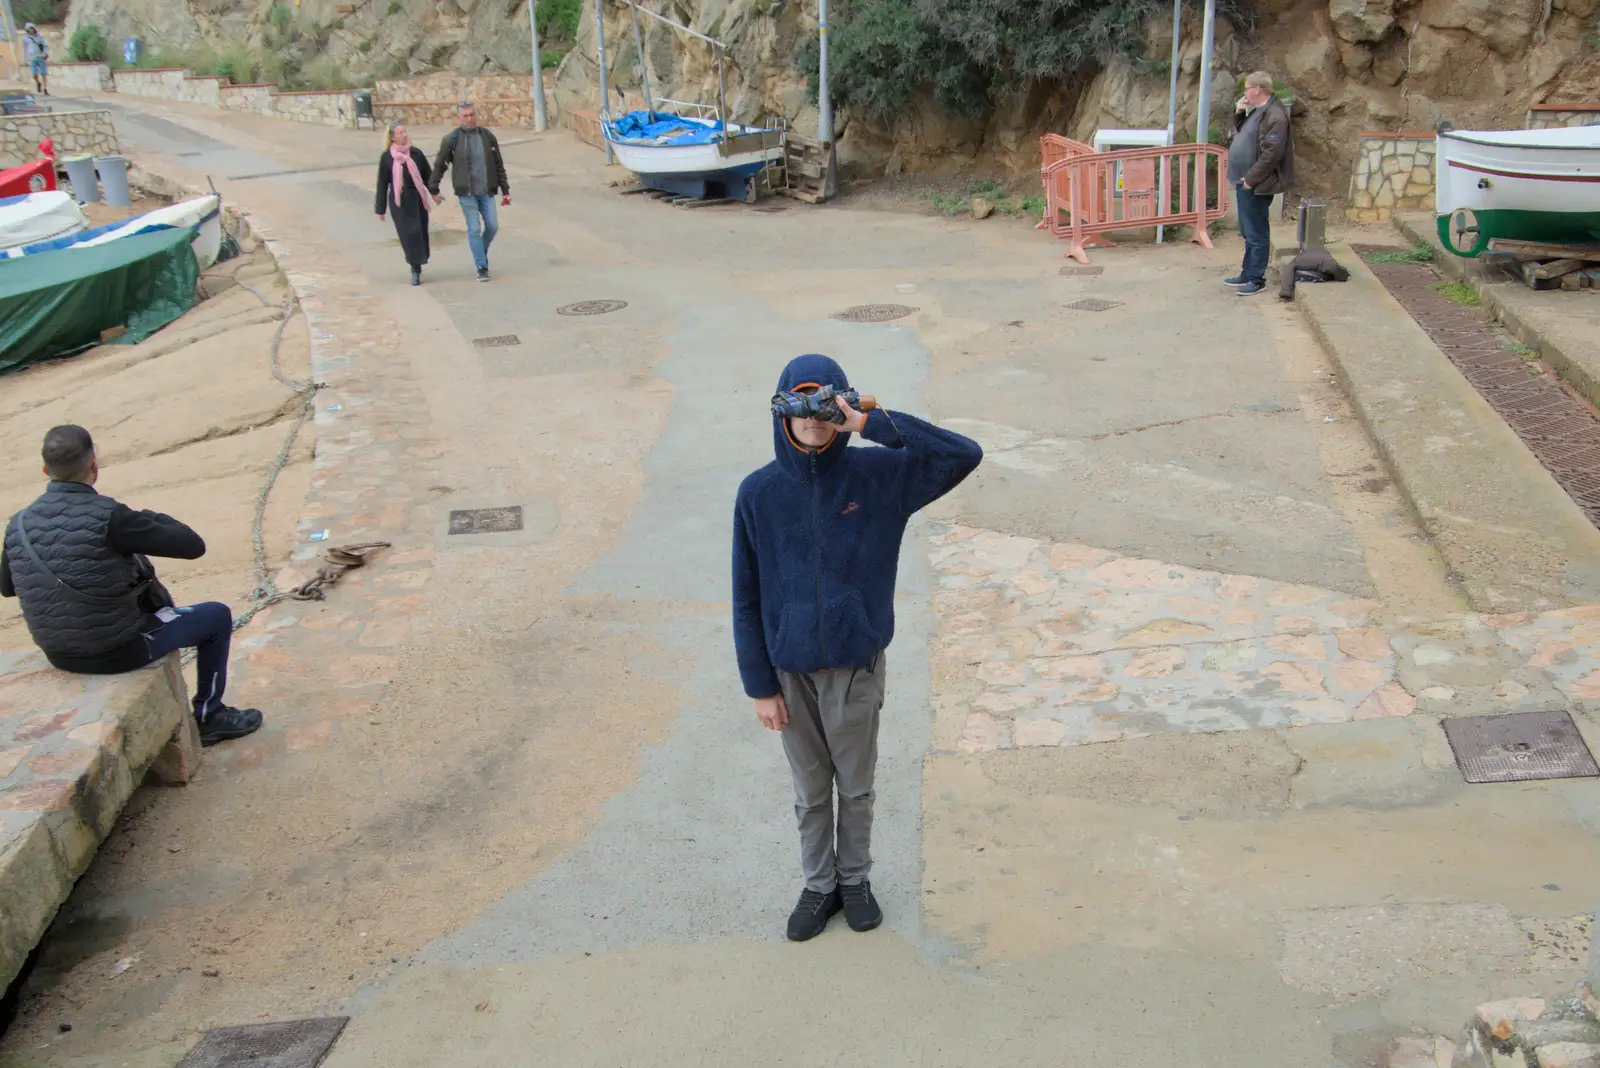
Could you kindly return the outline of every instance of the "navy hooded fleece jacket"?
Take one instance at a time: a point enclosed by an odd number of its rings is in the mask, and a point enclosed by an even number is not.
[[[894,629],[893,601],[900,545],[909,516],[957,486],[983,459],[976,442],[903,413],[879,410],[868,413],[861,436],[884,448],[851,448],[848,433],[840,433],[822,450],[809,450],[791,440],[786,420],[773,416],[774,461],[749,475],[739,487],[734,517],[732,574],[734,639],[741,678],[748,697],[764,699],[780,692],[776,669],[798,674],[833,668],[863,668],[890,644]],[[848,389],[848,380],[835,360],[816,354],[796,357],[784,370],[777,386],[781,391],[810,383]]]

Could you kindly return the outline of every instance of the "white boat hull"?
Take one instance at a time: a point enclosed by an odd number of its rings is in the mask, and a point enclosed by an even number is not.
[[[1600,126],[1538,130],[1492,131],[1446,131],[1439,136],[1436,167],[1436,209],[1441,237],[1458,255],[1475,256],[1496,238],[1556,243],[1600,241]]]

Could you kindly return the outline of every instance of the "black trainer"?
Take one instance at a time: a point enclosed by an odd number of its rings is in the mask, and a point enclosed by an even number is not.
[[[490,274],[488,266],[477,268],[477,281],[482,282],[486,282],[490,280]]]
[[[199,733],[202,746],[207,747],[226,741],[244,737],[253,733],[261,727],[263,720],[262,712],[255,709],[240,709],[222,705],[203,719],[197,720]]]
[[[799,900],[788,921],[787,936],[791,941],[806,941],[822,933],[831,917],[843,908],[838,888],[826,894],[808,889],[802,891]]]
[[[852,930],[859,932],[869,931],[879,926],[884,918],[880,907],[872,893],[869,880],[857,884],[840,886],[843,908],[848,923]]]

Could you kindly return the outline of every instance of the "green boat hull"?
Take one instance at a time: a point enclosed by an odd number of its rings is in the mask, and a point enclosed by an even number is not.
[[[1600,241],[1600,212],[1548,212],[1521,210],[1491,209],[1479,210],[1473,209],[1477,230],[1474,243],[1467,250],[1458,249],[1452,239],[1451,231],[1452,213],[1436,216],[1437,234],[1445,248],[1464,258],[1476,257],[1486,251],[1491,240],[1506,239],[1553,243],[1588,243]]]

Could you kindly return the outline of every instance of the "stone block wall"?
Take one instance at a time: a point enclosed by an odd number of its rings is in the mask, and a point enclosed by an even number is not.
[[[177,100],[183,99],[183,84],[190,72],[180,68],[163,69],[139,69],[119,70],[112,73],[114,91],[131,95]]]
[[[1600,125],[1600,104],[1537,104],[1530,107],[1526,115],[1525,128],[1530,129]]]
[[[220,107],[220,87],[229,83],[226,78],[215,76],[202,76],[188,75],[176,88],[179,95],[177,99],[187,102],[201,104],[213,107]]]
[[[1348,197],[1346,216],[1357,221],[1382,221],[1397,213],[1432,210],[1434,204],[1436,136],[1433,132],[1413,131],[1361,132]]]
[[[393,122],[401,122],[410,126],[455,125],[457,101],[416,101],[374,102],[374,118],[381,126]],[[533,121],[533,103],[530,97],[501,99],[484,99],[477,102],[478,117],[481,124],[489,126],[530,126]]]
[[[241,111],[269,115],[274,113],[273,99],[277,86],[271,83],[256,83],[236,85],[220,85],[218,105],[225,110]]]
[[[114,87],[109,66],[105,63],[89,62],[68,62],[60,63],[51,61],[48,68],[51,87],[55,89],[67,89],[97,91],[111,91]]]
[[[10,167],[40,159],[37,143],[47,136],[53,141],[57,158],[74,155],[106,156],[120,152],[110,113],[102,110],[12,116],[0,121],[0,167]]]
[[[295,92],[278,92],[273,98],[273,114],[289,120],[327,125],[351,127],[355,126],[354,100],[349,90],[318,90]]]
[[[375,82],[374,100],[388,102],[437,101],[452,105],[467,100],[478,102],[516,98],[528,98],[531,90],[529,77],[511,75],[463,76],[448,74],[436,74],[423,77],[404,79],[382,79]]]

